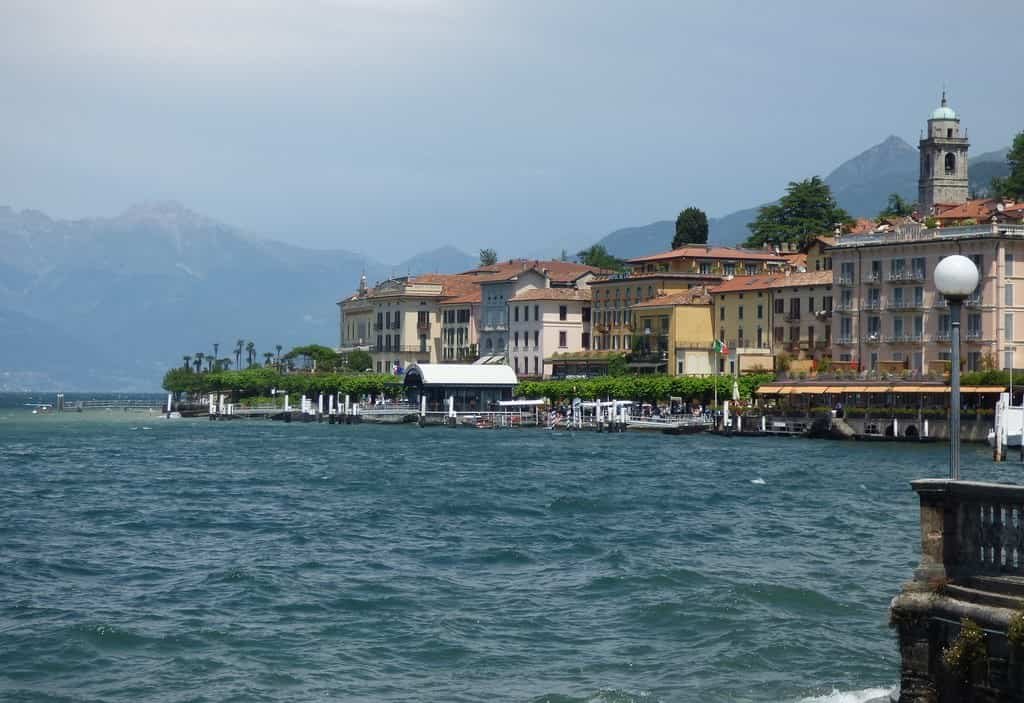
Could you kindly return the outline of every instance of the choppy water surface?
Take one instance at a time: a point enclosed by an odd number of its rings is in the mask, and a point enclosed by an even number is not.
[[[32,417],[22,408],[0,409],[0,697],[5,700],[238,701],[746,701],[861,700],[886,693],[899,679],[894,639],[886,624],[886,605],[917,562],[917,505],[909,479],[945,473],[945,447],[650,435],[556,434],[541,431],[170,421],[115,414]],[[1016,465],[994,466],[980,447],[964,449],[965,477],[1013,479]]]

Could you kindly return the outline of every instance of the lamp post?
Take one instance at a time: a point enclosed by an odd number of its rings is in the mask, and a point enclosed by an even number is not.
[[[943,258],[934,269],[934,277],[936,288],[945,298],[949,304],[951,328],[951,354],[950,417],[949,421],[950,435],[949,478],[953,480],[960,480],[960,331],[962,301],[977,288],[979,280],[979,272],[973,261],[963,255],[953,255]]]

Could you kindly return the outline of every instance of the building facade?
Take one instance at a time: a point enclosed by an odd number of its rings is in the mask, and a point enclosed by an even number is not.
[[[516,374],[522,377],[549,378],[552,373],[551,355],[573,353],[589,350],[591,345],[591,291],[587,289],[557,288],[539,288],[521,291],[509,301],[510,318],[509,329],[509,357]]]
[[[783,353],[797,361],[819,361],[831,354],[834,299],[832,271],[821,270],[731,279],[712,288],[715,336],[727,345],[730,353],[719,360],[719,371],[730,373],[774,368],[776,357]]]
[[[949,309],[933,281],[934,267],[946,256],[959,253],[972,259],[980,271],[978,289],[964,303],[962,317],[962,356],[967,370],[979,370],[989,365],[1001,368],[1020,367],[1024,352],[1019,345],[1022,337],[1017,320],[1024,309],[1024,291],[1019,291],[1024,275],[1024,264],[1017,264],[1024,256],[1024,226],[1001,223],[929,230],[910,226],[870,235],[841,235],[832,249],[837,294],[835,301],[834,359],[856,362],[860,368],[874,371],[903,369],[915,373],[946,371],[951,354]]]
[[[657,373],[668,373],[672,375],[706,375],[714,373],[715,353],[712,346],[715,340],[712,318],[712,298],[705,287],[699,286],[687,290],[660,296],[634,304],[632,310],[636,323],[637,344],[630,365]]]
[[[593,345],[596,351],[625,353],[632,350],[637,327],[634,318],[633,305],[671,293],[686,291],[693,287],[716,283],[722,280],[721,275],[663,272],[651,273],[616,274],[593,279],[589,284],[592,291]]]
[[[754,250],[704,245],[692,245],[665,252],[631,259],[627,261],[633,274],[649,273],[679,273],[706,276],[714,276],[723,277],[756,275],[785,270],[789,263],[785,257],[768,250]]]
[[[478,285],[473,292],[445,300],[440,306],[441,326],[441,361],[445,363],[467,363],[478,359],[478,329],[481,293]]]

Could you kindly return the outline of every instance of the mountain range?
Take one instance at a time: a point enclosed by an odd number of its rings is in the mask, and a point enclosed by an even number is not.
[[[896,192],[910,202],[916,201],[919,166],[918,150],[897,136],[890,136],[880,143],[839,165],[825,179],[840,206],[854,217],[874,217],[885,207],[889,194]],[[597,242],[619,258],[629,258],[669,249],[674,235],[674,220],[660,220],[647,225],[616,230]],[[755,220],[761,205],[734,212],[718,218],[709,218],[709,242],[732,246],[741,244],[749,235],[747,224]],[[969,178],[971,191],[984,193],[994,176],[1005,176],[1009,172],[1006,158],[1007,148],[974,156],[969,162]]]
[[[213,342],[220,342],[220,357],[232,357],[236,339],[255,341],[258,353],[309,343],[337,344],[337,299],[356,288],[364,271],[371,283],[391,275],[467,270],[477,259],[450,247],[422,253],[392,266],[345,250],[312,250],[278,242],[255,239],[244,232],[191,211],[176,202],[138,205],[115,217],[57,221],[39,212],[0,208],[0,327],[8,344],[0,345],[0,390],[157,390],[164,370],[198,351],[211,355]]]

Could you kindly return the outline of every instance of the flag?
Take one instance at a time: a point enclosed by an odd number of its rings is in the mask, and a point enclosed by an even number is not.
[[[713,344],[713,350],[721,355],[728,355],[729,350],[725,342],[720,340],[715,340]]]

